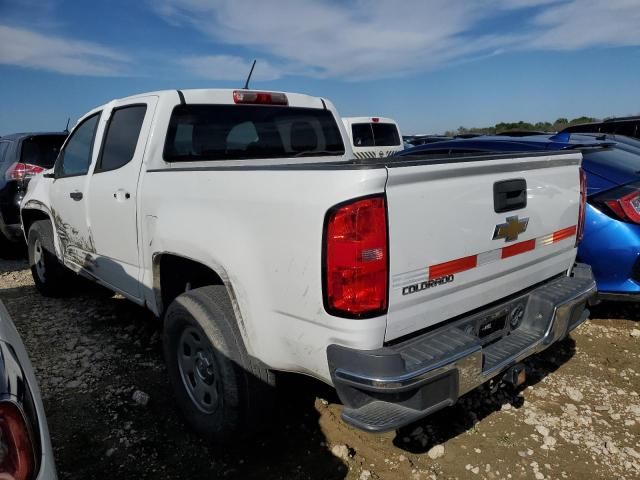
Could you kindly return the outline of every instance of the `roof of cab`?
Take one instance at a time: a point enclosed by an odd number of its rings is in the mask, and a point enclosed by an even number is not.
[[[181,102],[179,91],[183,96],[186,104],[192,103],[195,104],[236,104],[233,100],[233,91],[244,90],[239,88],[233,89],[181,89],[165,90],[141,93],[113,100],[93,109],[93,110],[102,108],[110,103],[134,100],[144,97],[155,96],[162,98],[170,98],[177,103]],[[316,97],[304,94],[271,90],[253,89],[248,89],[248,91],[254,91],[270,93],[280,93],[286,95],[289,103],[289,107],[326,108],[326,100],[320,97]]]

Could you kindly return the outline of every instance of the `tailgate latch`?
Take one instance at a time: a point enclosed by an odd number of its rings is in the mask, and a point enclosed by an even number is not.
[[[504,213],[525,208],[527,204],[527,187],[525,179],[512,179],[495,182],[493,187],[494,197],[494,211],[497,213]]]

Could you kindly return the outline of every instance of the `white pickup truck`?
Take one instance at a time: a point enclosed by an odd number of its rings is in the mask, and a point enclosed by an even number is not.
[[[299,94],[240,90],[172,90],[129,97],[95,108],[80,120],[65,143],[54,168],[32,182],[20,210],[36,287],[47,296],[71,288],[69,272],[79,273],[151,310],[164,321],[164,352],[177,401],[191,425],[209,438],[223,440],[264,418],[277,370],[308,374],[334,386],[344,406],[343,420],[368,431],[394,430],[455,402],[460,396],[487,381],[523,381],[522,360],[556,342],[588,317],[587,304],[596,291],[590,269],[574,263],[584,215],[584,186],[580,180],[580,152],[472,156],[354,160],[341,119],[330,101]]]

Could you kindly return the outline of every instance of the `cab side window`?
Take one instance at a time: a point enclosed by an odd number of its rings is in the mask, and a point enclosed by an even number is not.
[[[55,171],[57,177],[63,177],[84,175],[88,172],[91,161],[95,132],[100,114],[99,112],[84,120],[74,131],[65,146],[56,165]]]
[[[110,118],[104,137],[102,151],[95,172],[111,171],[120,168],[130,162],[134,156],[147,106],[138,104],[115,109]]]

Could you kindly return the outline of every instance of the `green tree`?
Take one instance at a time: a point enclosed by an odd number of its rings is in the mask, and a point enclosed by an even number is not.
[[[520,121],[514,122],[500,122],[490,127],[475,127],[469,128],[461,126],[456,130],[445,131],[444,135],[451,136],[473,133],[489,135],[517,130],[518,131],[525,131],[529,130],[533,131],[552,132],[556,132],[565,128],[570,125],[585,123],[590,123],[600,121],[596,118],[587,116],[582,116],[569,120],[564,117],[558,118],[552,123],[548,121],[540,121],[533,124],[529,122]]]

